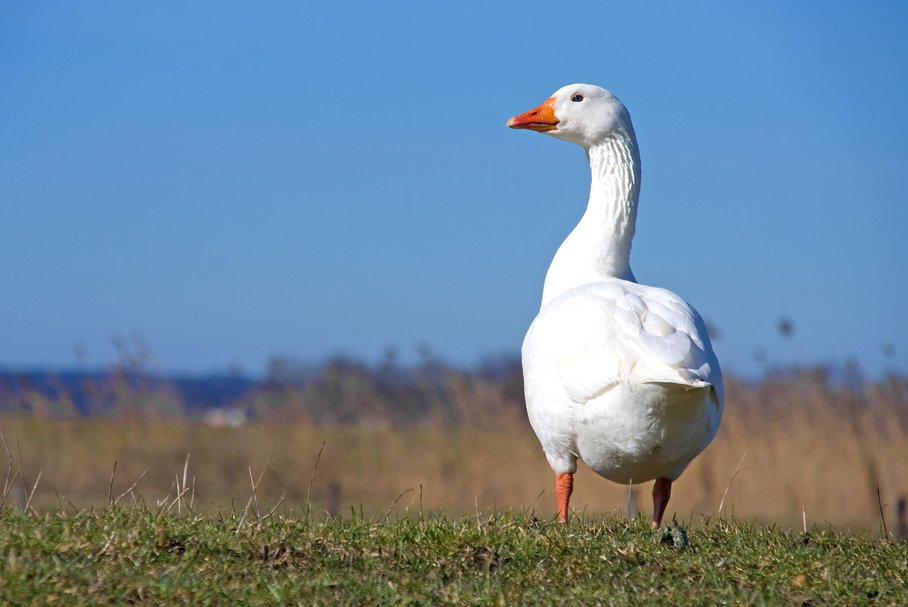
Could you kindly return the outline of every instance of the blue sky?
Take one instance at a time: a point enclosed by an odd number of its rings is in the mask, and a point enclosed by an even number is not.
[[[76,366],[75,347],[85,352],[80,364],[103,365],[114,360],[113,335],[143,335],[159,369],[197,372],[235,367],[258,373],[272,354],[313,361],[340,352],[375,361],[390,344],[411,360],[422,341],[447,360],[467,366],[488,355],[515,353],[538,307],[544,273],[554,251],[585,209],[589,175],[580,147],[503,126],[508,117],[538,104],[563,84],[586,81],[610,88],[631,109],[643,156],[643,191],[631,264],[639,281],[676,290],[722,331],[715,345],[726,370],[753,374],[757,350],[776,363],[856,360],[871,373],[908,369],[908,195],[908,6],[904,3],[389,3],[273,2],[6,3],[0,13],[0,366]],[[780,316],[793,319],[795,334],[784,340],[775,329]]]

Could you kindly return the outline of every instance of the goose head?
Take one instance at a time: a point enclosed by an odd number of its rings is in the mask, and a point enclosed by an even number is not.
[[[587,84],[573,84],[562,87],[538,107],[513,117],[506,124],[511,128],[532,130],[578,144],[587,149],[591,148],[612,138],[618,137],[635,140],[634,132],[629,113],[625,107],[611,92],[598,86]]]

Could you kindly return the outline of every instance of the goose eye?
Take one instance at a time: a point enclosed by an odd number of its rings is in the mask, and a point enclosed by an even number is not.
[[[571,97],[571,101],[576,102],[582,102],[584,98],[581,94],[575,94]]]

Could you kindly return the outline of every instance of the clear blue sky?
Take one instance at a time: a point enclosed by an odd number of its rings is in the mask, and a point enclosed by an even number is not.
[[[774,362],[857,361],[872,373],[908,367],[908,3],[617,3],[459,3],[219,2],[4,2],[0,17],[0,366],[75,366],[74,346],[84,349],[84,365],[105,365],[115,358],[110,336],[141,334],[153,348],[158,369],[196,372],[237,366],[256,373],[274,353],[312,361],[340,351],[375,361],[390,343],[411,359],[419,341],[457,365],[517,349],[538,306],[546,265],[585,207],[589,173],[580,147],[503,126],[509,116],[533,107],[561,85],[579,81],[604,85],[626,102],[635,122],[643,157],[643,187],[632,264],[639,281],[675,289],[722,331],[716,347],[726,369],[752,374],[758,349]],[[794,320],[795,334],[784,340],[775,328],[782,315]]]

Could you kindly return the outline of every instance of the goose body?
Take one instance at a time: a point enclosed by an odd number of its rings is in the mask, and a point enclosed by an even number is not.
[[[539,107],[510,119],[508,126],[543,132],[581,145],[586,151],[593,177],[587,212],[558,250],[546,276],[541,308],[524,339],[522,354],[528,417],[555,474],[560,520],[567,522],[569,500],[578,458],[601,476],[618,483],[640,483],[655,479],[653,526],[660,525],[674,481],[717,434],[724,401],[722,375],[702,318],[687,302],[668,290],[637,283],[629,264],[640,184],[640,161],[635,134],[627,110],[610,92],[592,85],[575,84],[564,87]]]

